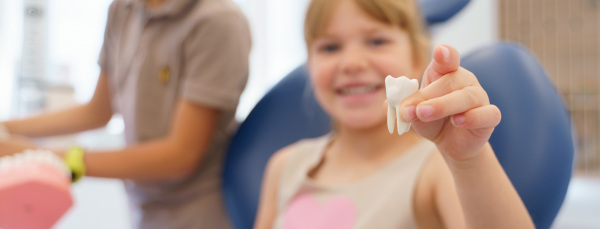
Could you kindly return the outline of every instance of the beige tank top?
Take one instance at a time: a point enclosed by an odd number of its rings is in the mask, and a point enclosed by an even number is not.
[[[330,134],[319,138],[303,140],[293,146],[291,155],[285,167],[280,183],[278,201],[278,211],[275,223],[275,228],[286,229],[341,229],[352,228],[356,229],[369,228],[385,229],[390,228],[417,228],[413,215],[413,193],[416,181],[424,164],[436,147],[431,141],[423,140],[417,143],[404,153],[368,177],[356,183],[342,186],[333,186],[317,183],[308,176],[309,171],[319,164],[322,159],[324,151],[331,140]]]

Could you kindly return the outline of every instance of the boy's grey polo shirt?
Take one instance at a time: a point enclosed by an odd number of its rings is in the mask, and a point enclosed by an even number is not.
[[[229,228],[220,189],[220,178],[224,154],[231,132],[228,128],[233,121],[236,107],[247,80],[250,48],[251,44],[248,25],[242,13],[231,0],[168,0],[160,10],[150,11],[145,6],[144,0],[116,0],[110,5],[104,41],[99,60],[102,71],[109,77],[113,109],[124,116],[126,141],[130,145],[167,136],[177,103],[181,99],[222,110],[217,132],[203,160],[198,166],[194,175],[181,180],[168,182],[148,182],[124,181],[134,210],[133,221],[142,228]]]

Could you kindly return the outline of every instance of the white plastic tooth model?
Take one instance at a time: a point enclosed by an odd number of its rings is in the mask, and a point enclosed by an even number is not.
[[[407,77],[403,76],[396,78],[389,75],[385,79],[387,102],[388,100],[388,110],[387,117],[388,129],[391,135],[394,130],[394,123],[397,122],[398,128],[398,134],[401,135],[406,132],[410,130],[410,123],[403,122],[400,116],[402,115],[399,109],[400,103],[409,96],[416,92],[419,88],[418,84],[418,80],[414,79],[408,79]]]

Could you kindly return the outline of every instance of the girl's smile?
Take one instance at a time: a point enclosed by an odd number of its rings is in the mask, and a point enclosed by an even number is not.
[[[384,89],[384,85],[380,83],[353,82],[337,87],[334,89],[337,95],[340,96],[342,104],[349,107],[360,106],[368,103],[377,102],[380,100],[379,95]]]

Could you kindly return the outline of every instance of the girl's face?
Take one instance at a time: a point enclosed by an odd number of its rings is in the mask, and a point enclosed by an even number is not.
[[[419,78],[415,74],[418,68],[412,58],[412,53],[410,41],[406,32],[397,26],[389,25],[376,20],[364,12],[351,0],[340,0],[338,4],[333,11],[323,34],[315,39],[309,47],[309,70],[316,97],[319,102],[326,112],[342,127],[353,129],[362,129],[374,127],[378,125],[385,125],[386,113],[383,108],[383,102],[386,98],[384,80],[387,75],[391,75],[395,77],[406,76],[410,78]]]

